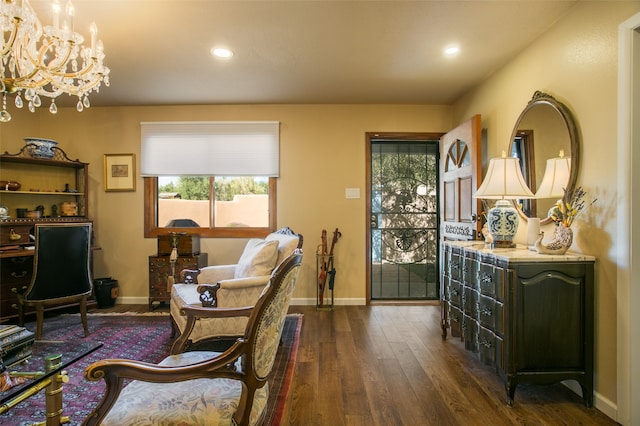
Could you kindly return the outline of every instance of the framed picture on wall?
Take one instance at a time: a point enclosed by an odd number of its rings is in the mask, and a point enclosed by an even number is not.
[[[131,153],[126,154],[104,154],[104,183],[105,191],[135,191],[135,186],[136,182],[135,177],[135,154]]]

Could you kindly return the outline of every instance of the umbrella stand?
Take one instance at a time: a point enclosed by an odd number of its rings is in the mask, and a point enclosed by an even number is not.
[[[316,262],[318,274],[317,298],[317,302],[316,306],[317,310],[333,310],[334,302],[334,297],[333,293],[335,272],[335,268],[333,268],[333,255],[318,253],[316,255]]]

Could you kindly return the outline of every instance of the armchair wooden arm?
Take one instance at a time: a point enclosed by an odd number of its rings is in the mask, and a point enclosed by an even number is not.
[[[203,307],[217,307],[217,292],[220,287],[220,283],[214,284],[206,284],[198,285],[197,290],[200,295],[199,298],[201,302]]]
[[[179,273],[180,281],[181,283],[190,284],[198,284],[198,276],[201,272],[200,269],[193,270],[189,269],[184,269]]]
[[[89,416],[84,420],[83,425],[99,425],[116,402],[124,386],[126,380],[130,379],[153,383],[172,383],[201,378],[213,379],[218,378],[224,378],[242,380],[244,373],[241,369],[242,363],[237,362],[246,350],[246,341],[238,340],[234,345],[222,354],[211,352],[201,352],[195,356],[206,359],[193,363],[193,356],[186,356],[184,360],[177,358],[163,364],[153,364],[134,360],[116,359],[107,359],[94,362],[85,369],[84,376],[88,381],[97,381],[104,379],[106,386],[105,394],[99,404]]]

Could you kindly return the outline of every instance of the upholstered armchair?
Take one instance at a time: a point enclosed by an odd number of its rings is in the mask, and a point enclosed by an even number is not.
[[[106,383],[106,394],[96,408],[85,420],[84,425],[131,425],[154,424],[177,425],[181,424],[204,425],[254,425],[261,424],[269,394],[268,379],[272,371],[286,316],[302,259],[302,250],[297,250],[274,270],[255,305],[232,309],[234,315],[249,315],[247,326],[242,336],[224,353],[201,351],[187,352],[170,356],[157,365],[130,360],[107,359],[90,364],[85,371],[85,378],[91,381],[104,379]],[[122,388],[127,379],[134,380]]]
[[[190,346],[206,341],[225,340],[231,342],[243,334],[247,323],[246,316],[234,315],[232,308],[240,308],[254,305],[268,282],[273,269],[296,250],[302,248],[303,238],[288,228],[283,228],[262,239],[249,239],[237,264],[209,266],[198,270],[181,270],[180,279],[181,283],[172,286],[170,305],[170,314],[173,331],[180,334],[173,343],[171,353],[176,354],[184,351]]]
[[[36,339],[41,339],[42,335],[45,308],[51,306],[78,303],[80,307],[81,320],[84,330],[85,337],[89,335],[87,320],[87,300],[92,292],[92,282],[90,266],[92,223],[79,223],[35,224],[34,231],[35,237],[34,272],[29,286],[22,289],[12,289],[17,293],[18,303],[18,325],[24,325],[25,307],[35,307],[37,324],[36,329]]]

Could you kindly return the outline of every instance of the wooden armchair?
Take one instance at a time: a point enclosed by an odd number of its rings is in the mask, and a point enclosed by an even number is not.
[[[173,332],[180,332],[172,347],[171,354],[183,353],[189,346],[206,341],[224,340],[230,343],[243,334],[248,318],[230,313],[219,314],[215,309],[222,308],[236,308],[254,305],[268,281],[272,270],[296,250],[302,248],[303,237],[295,233],[289,228],[283,228],[262,239],[253,239],[249,240],[237,264],[209,266],[198,270],[185,270],[180,273],[181,283],[172,286],[170,305],[170,315]]]
[[[255,425],[260,423],[264,414],[269,391],[268,382],[274,363],[285,319],[302,259],[302,250],[297,250],[274,270],[267,285],[255,305],[227,310],[218,308],[218,312],[225,311],[234,315],[249,315],[248,323],[242,337],[223,353],[194,351],[170,356],[157,365],[138,361],[106,359],[89,365],[85,371],[85,378],[91,381],[104,379],[106,383],[106,393],[99,405],[82,424],[89,425],[177,424]],[[134,380],[123,388],[126,379]]]

